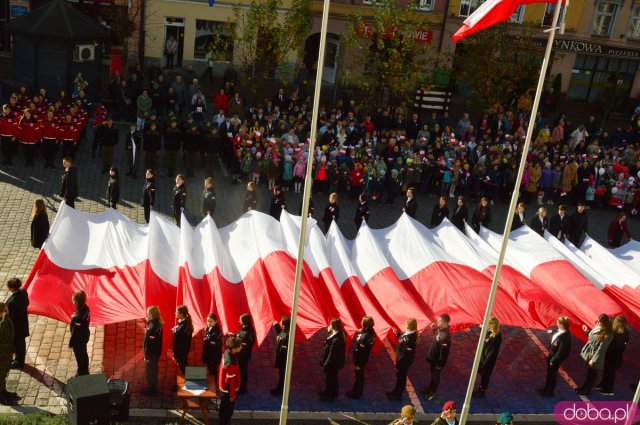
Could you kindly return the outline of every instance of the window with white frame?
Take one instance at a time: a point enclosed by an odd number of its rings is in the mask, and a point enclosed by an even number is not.
[[[525,10],[525,6],[523,5],[519,5],[516,10],[511,17],[509,21],[513,23],[516,23],[521,24],[523,21],[524,14]]]
[[[556,6],[556,4],[549,3],[546,6],[541,25],[546,27],[550,27],[553,22],[553,18]],[[565,11],[565,6],[563,5],[560,10],[559,19],[560,23],[562,21]]]
[[[459,15],[459,17],[467,17],[471,14],[477,9],[479,5],[483,3],[486,0],[461,0]]]
[[[608,36],[611,34],[620,3],[609,1],[598,1],[595,8],[593,21],[592,32],[593,35]]]
[[[627,33],[627,38],[631,39],[640,40],[640,4],[636,3],[632,5]]]
[[[435,0],[417,0],[417,8],[418,10],[427,11],[432,11],[434,10]]]

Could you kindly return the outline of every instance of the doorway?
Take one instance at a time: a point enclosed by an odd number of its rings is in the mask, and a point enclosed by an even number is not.
[[[322,80],[331,84],[335,84],[338,69],[339,47],[339,39],[337,35],[333,34],[327,34],[324,62],[322,73]],[[317,67],[320,39],[320,34],[316,33],[308,37],[305,43],[304,59],[303,59],[308,69],[316,71]]]
[[[178,67],[182,67],[183,60],[184,40],[184,18],[165,17],[165,34],[163,46],[163,56],[166,55],[166,46],[167,41],[171,36],[177,41],[178,49],[174,58],[174,65]]]

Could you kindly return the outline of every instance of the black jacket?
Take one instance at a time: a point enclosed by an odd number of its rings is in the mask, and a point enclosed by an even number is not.
[[[441,207],[437,203],[434,207],[432,214],[430,226],[433,228],[436,227],[441,224],[441,222],[445,219],[443,218],[448,218],[449,210],[447,206]]]
[[[153,131],[151,130],[146,131],[144,135],[143,144],[143,148],[145,152],[156,152],[160,151],[161,147],[161,133],[157,129]]]
[[[107,201],[110,207],[113,204],[117,204],[120,196],[120,184],[119,179],[112,177],[108,180],[107,193]]]
[[[521,219],[519,214],[516,212],[513,217],[511,231],[514,231],[522,227],[526,224],[526,216],[523,212],[522,218],[523,219]]]
[[[496,336],[492,337],[490,332],[488,332],[485,341],[485,345],[484,345],[480,360],[479,371],[480,374],[491,374],[492,371],[496,363],[499,352],[502,339],[502,333],[497,334]]]
[[[119,134],[118,129],[112,126],[110,128],[107,124],[103,124],[96,129],[94,134],[94,138],[98,139],[99,144],[102,146],[110,146],[112,147],[118,145]]]
[[[160,323],[159,317],[148,322],[147,327],[145,331],[143,343],[143,350],[146,360],[158,361],[162,351],[163,331],[163,327]]]
[[[417,342],[417,332],[408,333],[404,332],[398,335],[398,345],[396,348],[396,365],[397,369],[401,365],[407,366],[411,365],[415,357],[415,353]]]
[[[551,218],[549,222],[549,232],[555,237],[563,241],[569,236],[570,228],[570,218],[566,214],[562,219],[559,214],[554,214]]]
[[[571,216],[570,233],[570,240],[578,249],[580,246],[581,240],[584,234],[588,232],[588,217],[586,211],[579,213],[577,211]]]
[[[90,335],[89,322],[90,324],[90,311],[89,306],[85,305],[81,307],[80,311],[72,316],[70,324],[70,335],[69,347],[80,347],[88,343]]]
[[[571,339],[571,335],[569,331],[566,331],[561,334],[553,341],[551,343],[549,348],[548,361],[554,365],[559,365],[570,356],[572,343]]]
[[[31,224],[31,243],[32,247],[37,248],[41,248],[43,244],[47,238],[49,234],[49,225],[48,216],[44,214],[35,215]]]
[[[418,205],[417,201],[414,196],[412,199],[407,198],[407,200],[405,204],[405,213],[414,219],[417,212]]]
[[[174,186],[172,206],[174,211],[179,211],[185,208],[186,204],[187,192],[185,184],[181,184],[180,186]]]
[[[252,354],[253,348],[256,342],[256,338],[255,329],[251,326],[243,326],[237,334],[237,338],[240,340],[242,349],[238,355],[238,357],[242,362],[243,360],[247,361],[252,358]]]
[[[481,226],[487,228],[490,224],[492,220],[492,212],[490,206],[484,207],[478,206],[474,212],[472,219],[472,228],[478,233]]]
[[[541,236],[544,236],[544,232],[548,227],[548,219],[545,217],[543,217],[542,222],[537,214],[532,220],[530,224],[531,229],[533,230]]]
[[[343,332],[337,332],[327,337],[324,344],[321,354],[320,363],[321,367],[326,370],[339,370],[344,367],[345,359],[346,342]]]
[[[248,211],[251,210],[256,210],[258,200],[256,191],[255,189],[252,191],[246,191],[245,198],[243,206],[243,213]]]
[[[23,338],[29,336],[29,326],[27,309],[29,302],[28,294],[24,289],[19,289],[11,294],[6,301],[6,306],[9,316],[13,323],[14,334],[16,338]]]
[[[213,215],[216,205],[216,195],[215,191],[213,187],[208,189],[206,187],[203,191],[202,196],[202,204],[201,211],[204,217],[208,214]]]
[[[362,203],[358,203],[357,209],[356,209],[354,221],[357,227],[359,228],[363,220],[367,223],[369,218],[370,213],[369,206],[367,201],[366,201]]]
[[[439,368],[444,368],[446,365],[451,345],[451,337],[449,327],[442,329],[438,328],[435,332],[427,355],[427,362]]]
[[[289,330],[282,328],[277,322],[272,326],[277,334],[275,350],[275,367],[280,369],[284,369],[286,367],[287,353],[289,341]]]
[[[629,340],[629,334],[626,330],[621,333],[614,333],[610,344],[607,349],[605,357],[605,368],[610,367],[614,369],[618,369],[622,366],[623,354],[627,347]],[[15,319],[14,324],[15,326]]]
[[[155,183],[155,178],[149,180],[145,180],[145,183],[143,187],[143,205],[152,207],[155,203],[156,188]]]
[[[65,169],[61,179],[61,183],[60,196],[63,198],[73,200],[78,196],[78,187],[77,170],[75,166],[71,166],[69,169]]]
[[[181,320],[173,329],[173,337],[172,346],[174,354],[174,358],[180,358],[182,357],[186,358],[191,348],[192,336],[191,330],[187,324],[187,320]]]
[[[223,335],[220,326],[217,324],[210,328],[206,328],[203,332],[203,347],[201,361],[206,364],[219,365],[222,356],[223,342]]]
[[[182,132],[178,127],[174,128],[170,127],[165,130],[164,135],[164,145],[166,151],[175,152],[179,151],[182,143],[183,136]]]
[[[277,196],[273,196],[271,202],[270,207],[269,214],[277,220],[279,221],[282,210],[286,208],[286,203],[283,193]]]
[[[452,218],[452,222],[460,231],[465,232],[465,223],[468,219],[468,209],[465,204],[461,206],[456,208],[454,211]]]
[[[372,328],[365,331],[360,330],[355,334],[353,343],[354,347],[353,352],[353,365],[361,368],[365,366],[368,362],[371,350],[375,342],[376,335]]]
[[[337,203],[329,203],[325,208],[323,216],[323,222],[326,230],[328,230],[333,220],[338,220],[339,218],[340,211],[339,207]]]

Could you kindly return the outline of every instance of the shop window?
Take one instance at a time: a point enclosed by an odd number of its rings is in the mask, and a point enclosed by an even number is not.
[[[467,17],[475,11],[485,0],[461,0],[459,15],[459,17]]]
[[[640,4],[636,3],[632,5],[631,10],[627,33],[627,38],[629,39],[640,40]]]
[[[216,61],[231,61],[233,57],[233,31],[230,23],[196,19],[196,26],[194,48],[194,59],[206,59]]]
[[[592,31],[592,35],[603,36],[610,36],[612,31],[619,6],[619,3],[608,1],[599,1],[596,5],[593,20]]]
[[[521,24],[523,21],[524,14],[525,10],[525,6],[523,5],[519,5],[514,13],[511,17],[509,21],[509,22]]]

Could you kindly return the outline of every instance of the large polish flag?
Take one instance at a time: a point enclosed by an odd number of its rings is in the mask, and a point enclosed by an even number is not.
[[[462,26],[452,37],[453,41],[457,42],[466,37],[472,34],[509,19],[520,5],[524,5],[532,3],[550,3],[554,4],[558,1],[548,0],[487,0],[482,3],[472,14],[467,17]]]
[[[616,257],[628,267],[636,272],[636,274],[640,275],[640,242],[636,240],[631,240],[624,245],[620,247],[610,250]]]
[[[510,240],[506,254],[505,262],[527,276],[567,309],[583,324],[590,326],[596,321],[599,314],[604,313],[610,315],[622,314],[625,310],[620,304],[606,294],[599,283],[590,281],[570,262],[542,237],[526,225],[510,233]],[[502,236],[482,227],[479,236],[497,251],[501,248]]]

